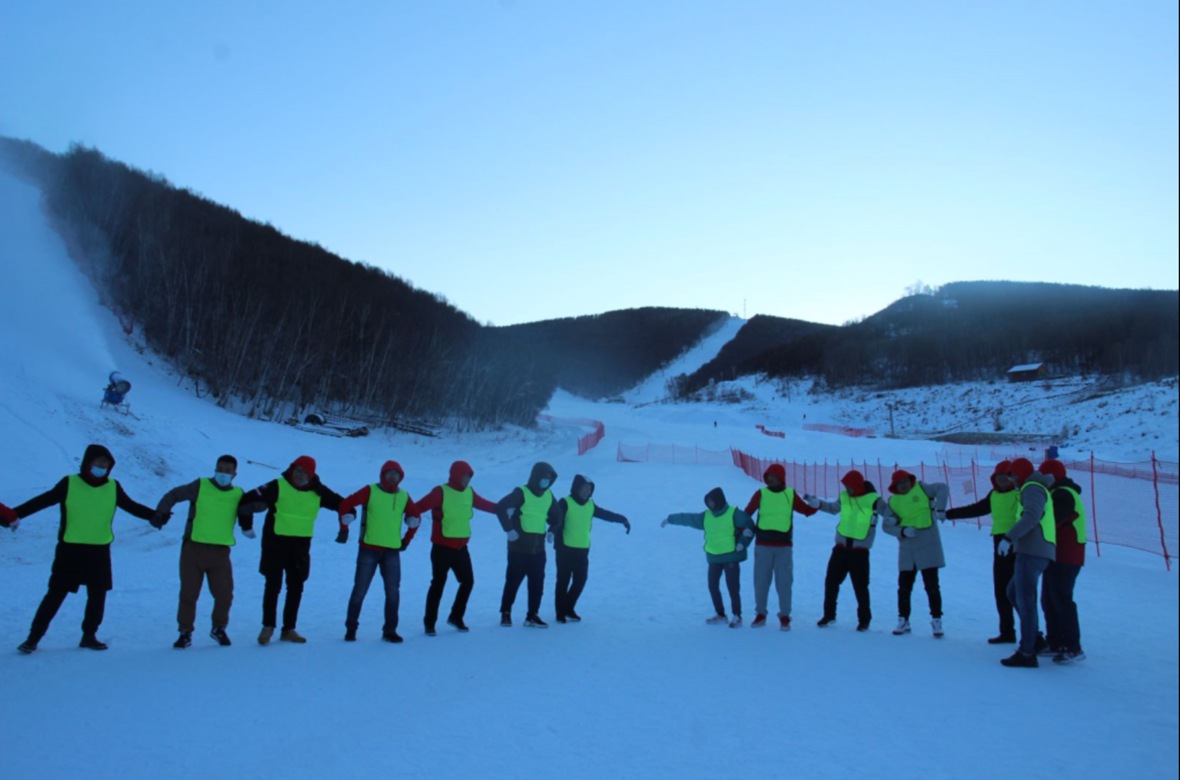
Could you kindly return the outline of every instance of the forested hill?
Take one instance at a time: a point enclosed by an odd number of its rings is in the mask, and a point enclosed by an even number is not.
[[[28,142],[0,138],[0,161],[6,169],[42,188],[47,212],[76,261],[127,328],[138,328],[149,346],[191,378],[197,391],[253,416],[277,420],[315,409],[381,419],[408,417],[437,424],[476,427],[509,423],[531,425],[559,382],[572,392],[593,395],[617,393],[700,339],[719,313],[645,309],[515,328],[483,327],[440,297],[418,289],[386,271],[343,259],[316,245],[293,240],[270,226],[244,219],[238,212],[81,147],[59,156]]]
[[[1000,282],[958,282],[924,294],[908,296],[860,322],[838,327],[806,328],[806,324],[772,318],[751,320],[729,347],[733,359],[725,360],[726,354],[688,379],[686,394],[708,383],[741,375],[762,374],[774,377],[818,376],[830,387],[857,385],[900,387],[1000,378],[1015,364],[1044,363],[1047,374],[1105,374],[1131,380],[1152,380],[1180,373],[1178,334],[1180,299],[1176,291],[1112,289],[1063,284]]]

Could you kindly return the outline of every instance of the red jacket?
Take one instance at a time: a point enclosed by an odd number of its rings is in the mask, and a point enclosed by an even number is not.
[[[443,495],[442,486],[436,486],[422,499],[406,509],[407,514],[422,517],[429,510],[432,521],[431,542],[435,544],[454,549],[462,549],[468,544],[469,538],[447,538],[442,535],[442,509]],[[470,465],[464,461],[456,461],[451,465],[447,486],[458,491],[464,489],[463,480],[465,476],[468,480],[475,474]],[[495,514],[495,503],[478,495],[473,489],[473,509]]]

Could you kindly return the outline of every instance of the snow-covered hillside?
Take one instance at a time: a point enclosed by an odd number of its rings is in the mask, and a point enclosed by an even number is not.
[[[756,400],[747,404],[593,404],[559,392],[547,411],[558,419],[601,419],[607,438],[585,456],[576,456],[577,429],[563,424],[429,439],[383,431],[358,439],[331,438],[236,416],[192,395],[158,359],[129,343],[44,222],[35,189],[0,175],[0,261],[8,287],[0,315],[0,501],[19,504],[75,470],[87,443],[103,442],[119,459],[113,475],[134,499],[154,504],[167,489],[210,473],[219,453],[234,453],[241,463],[237,483],[251,489],[304,453],[316,457],[323,482],[346,495],[371,482],[388,457],[406,467],[405,487],[416,499],[441,482],[456,458],[473,464],[475,491],[495,501],[523,482],[538,459],[555,466],[560,496],[579,472],[596,481],[595,501],[630,518],[632,533],[606,522],[595,525],[589,584],[579,606],[585,622],[539,630],[497,625],[505,559],[505,536],[492,518],[478,513],[470,546],[476,581],[467,616],[472,631],[425,637],[420,624],[431,564],[425,532],[402,555],[401,646],[380,642],[380,583],[374,583],[361,617],[360,642],[341,641],[357,548],[333,544],[336,523],[326,512],[318,523],[299,626],[309,643],[257,645],[262,588],[256,541],[240,538],[233,552],[236,589],[227,649],[198,631],[192,648],[174,651],[180,522],[158,531],[121,513],[115,520],[114,581],[100,635],[112,648],[103,654],[76,648],[85,594],[69,597],[35,655],[16,654],[44,591],[55,549],[56,509],[27,517],[17,532],[0,534],[0,690],[7,724],[0,732],[0,764],[6,777],[239,777],[580,778],[913,777],[991,778],[1004,776],[1173,778],[1178,764],[1178,587],[1158,556],[1111,547],[1089,560],[1077,590],[1087,661],[1073,666],[1014,670],[997,663],[1011,649],[985,645],[996,624],[991,588],[991,545],[986,533],[963,525],[943,531],[948,565],[942,574],[947,637],[932,638],[920,587],[914,595],[916,633],[895,638],[896,542],[882,536],[872,551],[874,621],[866,634],[852,631],[854,599],[845,587],[835,628],[816,629],[835,518],[798,518],[791,631],[709,626],[701,534],[658,524],[669,512],[702,510],[704,493],[717,485],[740,507],[760,485],[732,466],[617,462],[614,449],[623,441],[666,442],[714,449],[787,447],[798,460],[853,453],[906,462],[935,461],[945,445],[921,439],[855,439],[802,429],[810,421],[866,424],[856,400],[749,383]],[[108,371],[117,369],[133,382],[130,417],[97,406]],[[960,419],[933,393],[912,398],[927,411],[922,430],[948,429]],[[1175,441],[1175,385],[1158,403],[1149,435]],[[741,570],[747,621],[753,615],[752,563]],[[787,446],[759,434],[757,424],[789,430]],[[553,562],[550,558],[543,615],[552,616]],[[198,606],[198,627],[205,630],[212,601],[206,593]],[[1093,442],[1105,457],[1115,457],[1113,436]]]

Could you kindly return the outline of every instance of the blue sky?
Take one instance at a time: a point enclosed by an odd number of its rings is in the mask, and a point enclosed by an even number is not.
[[[0,134],[32,140],[56,152],[80,142],[346,257],[378,266],[444,297],[482,322],[505,324],[649,305],[696,307],[841,323],[876,312],[915,284],[1001,278],[1175,290],[1178,278],[1178,23],[1176,2],[658,2],[487,0],[440,2],[19,2],[0,0]]]

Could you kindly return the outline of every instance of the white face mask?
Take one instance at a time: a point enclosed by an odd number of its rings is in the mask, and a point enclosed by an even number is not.
[[[106,477],[109,472],[109,470],[105,468],[101,468],[96,466],[92,466],[90,470],[91,474],[96,478],[101,478]]]
[[[234,475],[223,472],[215,472],[214,477],[213,478],[216,484],[222,487],[227,487],[233,482]]]
[[[547,489],[550,485],[550,480],[546,478],[540,480],[538,484],[543,489]]]

